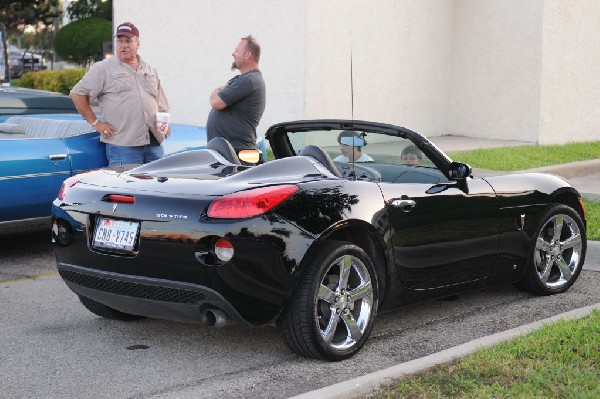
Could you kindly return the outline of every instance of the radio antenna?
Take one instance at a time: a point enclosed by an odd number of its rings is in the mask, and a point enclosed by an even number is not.
[[[351,119],[354,120],[354,103],[353,84],[353,62],[352,45],[351,30],[350,32],[350,73],[351,93]]]

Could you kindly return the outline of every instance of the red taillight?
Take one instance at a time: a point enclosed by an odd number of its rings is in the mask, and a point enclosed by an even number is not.
[[[80,181],[85,173],[81,173],[83,174],[78,174],[70,177],[64,180],[61,186],[58,194],[58,198],[59,200],[63,200],[69,190]]]
[[[58,194],[58,198],[59,200],[63,200],[70,188],[71,188],[83,179],[84,175],[95,171],[99,169],[94,169],[92,170],[86,171],[72,176],[63,181],[63,182],[60,189]]]
[[[223,218],[232,219],[253,217],[269,211],[298,191],[298,187],[294,185],[285,185],[283,186],[273,186],[254,189],[244,191],[225,196],[215,200],[211,203],[208,209],[207,216],[214,218]]]
[[[131,204],[135,203],[135,197],[126,195],[112,194],[111,194],[106,197],[106,200],[110,202],[117,203]]]

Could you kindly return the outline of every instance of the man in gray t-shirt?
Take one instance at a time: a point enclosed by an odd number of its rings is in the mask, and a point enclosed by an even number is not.
[[[238,69],[240,74],[231,79],[225,86],[218,87],[211,93],[210,102],[212,108],[208,116],[207,129],[208,141],[215,137],[222,137],[228,140],[237,151],[256,148],[256,128],[259,123],[265,108],[266,98],[266,90],[264,81],[258,66],[260,55],[260,47],[252,35],[241,39],[232,54],[233,58],[232,70]]]

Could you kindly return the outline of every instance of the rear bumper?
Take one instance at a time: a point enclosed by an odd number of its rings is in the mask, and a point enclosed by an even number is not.
[[[214,290],[203,286],[187,283],[137,276],[125,275],[89,269],[79,266],[58,262],[57,267],[61,276],[70,289],[75,293],[125,313],[153,318],[192,323],[206,324],[206,319],[202,314],[208,310],[222,311],[232,322],[247,326],[253,326],[253,324],[244,319],[224,297]]]

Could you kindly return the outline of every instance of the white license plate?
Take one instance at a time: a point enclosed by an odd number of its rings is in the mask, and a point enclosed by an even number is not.
[[[115,249],[119,250],[132,251],[136,242],[139,229],[139,222],[117,220],[100,217],[97,222],[92,244],[96,247],[107,249]]]

